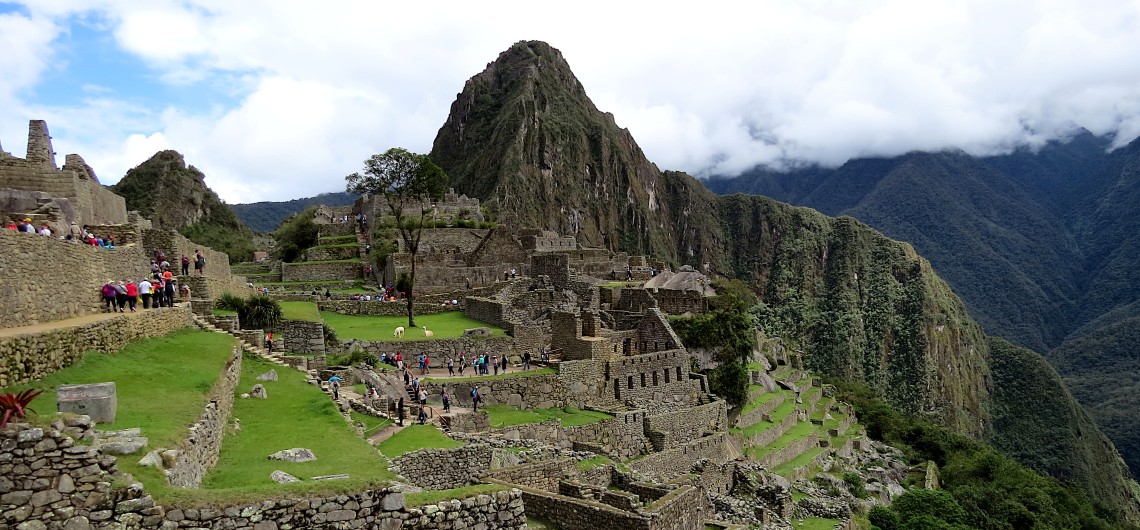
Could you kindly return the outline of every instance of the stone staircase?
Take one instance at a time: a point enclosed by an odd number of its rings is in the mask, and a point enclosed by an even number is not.
[[[234,337],[238,341],[239,345],[243,352],[251,352],[268,362],[283,367],[292,367],[292,365],[288,364],[278,352],[270,352],[264,347],[254,344],[247,340],[246,334],[251,333],[249,330],[240,330],[232,329],[228,331],[217,326],[207,318],[194,314],[192,317],[195,324],[200,329],[211,332],[228,334]],[[259,330],[252,330],[259,334],[263,332]]]

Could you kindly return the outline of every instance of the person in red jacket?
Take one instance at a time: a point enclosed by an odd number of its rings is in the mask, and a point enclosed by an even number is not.
[[[125,286],[127,294],[127,301],[130,311],[135,313],[137,300],[138,300],[139,292],[138,286],[132,281],[128,281]]]

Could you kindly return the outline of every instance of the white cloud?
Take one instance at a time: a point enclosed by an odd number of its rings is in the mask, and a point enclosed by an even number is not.
[[[960,148],[983,155],[1068,135],[1078,126],[1128,142],[1140,131],[1140,4],[1113,0],[883,1],[874,2],[818,1],[718,2],[588,3],[565,10],[531,3],[390,3],[342,0],[314,4],[268,0],[38,0],[27,7],[33,15],[0,15],[0,42],[25,52],[0,56],[0,138],[20,138],[30,113],[49,119],[60,151],[80,151],[106,181],[115,179],[161,146],[177,149],[206,173],[209,184],[232,202],[288,198],[341,189],[344,175],[356,170],[367,155],[397,145],[426,152],[462,83],[515,41],[536,37],[562,50],[596,104],[630,129],[649,157],[661,167],[705,174],[738,172],[759,163],[805,160],[834,164],[861,155],[892,155],[916,149]],[[100,20],[122,51],[149,65],[151,77],[190,89],[237,95],[232,105],[202,110],[173,101],[156,107],[130,99],[130,95],[88,91],[76,101],[44,102],[31,93],[51,63],[54,38],[78,16]]]

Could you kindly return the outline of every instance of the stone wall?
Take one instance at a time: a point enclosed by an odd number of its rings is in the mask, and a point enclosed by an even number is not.
[[[606,454],[619,460],[626,460],[650,450],[649,442],[644,433],[645,411],[613,412],[616,417],[591,424],[565,428],[566,435],[574,444],[575,448],[589,449]]]
[[[672,350],[618,358],[607,362],[607,373],[609,377],[605,380],[603,392],[618,401],[635,403],[639,405],[652,403],[659,404],[665,402],[690,402],[695,392],[688,376],[690,367],[689,358],[685,350]]]
[[[573,459],[557,459],[499,469],[485,474],[484,478],[488,479],[549,492],[556,492],[560,481],[576,475],[579,471]]]
[[[654,289],[653,295],[662,311],[672,315],[679,315],[685,313],[702,313],[708,311],[708,302],[706,297],[700,292],[689,290],[667,289]]]
[[[431,357],[433,369],[441,367],[446,371],[446,363],[440,363],[444,356],[454,356],[465,352],[469,358],[472,352],[520,353],[512,337],[499,337],[477,338],[441,339],[413,341],[366,341],[355,339],[341,341],[334,351],[343,353],[359,348],[366,352],[375,354],[386,353],[390,354],[401,353],[407,358],[413,358],[424,353]],[[422,333],[421,329],[406,330],[405,335]],[[464,376],[472,374],[466,370]]]
[[[196,250],[200,250],[206,259],[204,272],[210,296],[215,298],[226,292],[244,296],[249,290],[242,278],[233,276],[230,268],[228,255],[191,241],[177,232],[157,229],[143,229],[141,235],[144,248],[148,256],[145,263],[149,266],[150,260],[156,251],[162,251],[173,266],[180,267],[180,259],[183,254],[193,259]],[[192,264],[189,271],[194,274]]]
[[[109,280],[137,280],[149,273],[149,261],[140,247],[127,247],[111,250],[63,241],[56,238],[0,229],[0,313],[10,317],[0,320],[0,327],[15,327],[66,319],[102,311],[100,288]]]
[[[391,302],[376,300],[367,301],[355,300],[322,300],[317,303],[319,311],[329,311],[349,315],[390,316],[407,316],[407,304],[406,300]],[[415,315],[437,314],[452,311],[459,311],[456,306],[444,306],[437,304],[413,302]]]
[[[203,413],[195,423],[190,426],[186,439],[177,446],[178,454],[173,467],[167,471],[167,477],[170,484],[177,487],[190,488],[198,488],[207,472],[216,465],[223,440],[233,406],[235,390],[241,376],[242,352],[235,347],[220,375],[207,395],[208,402]]]
[[[94,234],[98,237],[106,239],[109,236],[113,238],[117,247],[140,244],[142,240],[139,227],[135,224],[126,224],[101,225],[89,224],[85,225],[90,233]]]
[[[758,461],[767,468],[772,469],[813,448],[819,446],[818,432],[813,432],[807,436],[791,443],[785,447],[767,454],[760,458]]]
[[[274,347],[290,353],[313,353],[322,354],[326,352],[326,348],[324,336],[324,323],[316,322],[297,320],[281,320],[275,328],[277,342]]]
[[[774,410],[784,403],[785,399],[784,394],[777,394],[755,408],[746,413],[740,414],[735,421],[735,426],[742,427],[754,424],[763,420]]]
[[[287,263],[282,263],[282,281],[289,282],[303,282],[337,280],[356,279],[362,276],[362,264],[358,259],[349,261],[311,262]]]
[[[727,445],[728,441],[724,432],[698,439],[680,446],[649,454],[643,458],[630,462],[629,467],[637,472],[660,481],[666,481],[691,472],[696,462],[700,460],[708,460],[714,463],[719,463],[727,460]]]
[[[676,446],[701,437],[708,432],[715,432],[727,430],[726,420],[727,416],[726,402],[718,400],[710,403],[671,411],[666,413],[647,416],[646,421],[646,431],[662,433],[663,444],[656,446],[660,449]]]
[[[465,302],[464,312],[467,317],[499,327],[510,330],[512,324],[505,319],[503,303],[498,300],[480,297],[468,297]]]
[[[350,245],[322,245],[308,248],[304,252],[304,261],[325,261],[354,259],[360,257],[360,247],[354,243]]]
[[[481,405],[489,405],[502,404],[524,409],[543,408],[560,408],[568,406],[566,392],[557,374],[543,374],[545,375],[524,376],[448,382],[453,394],[462,406],[469,406],[471,387],[477,383],[482,398]]]
[[[0,527],[27,530],[58,528],[157,530],[195,529],[266,530],[290,528],[374,528],[384,530],[455,530],[477,528],[488,530],[522,530],[526,525],[521,491],[515,489],[414,508],[406,508],[403,493],[390,489],[377,489],[319,497],[306,497],[295,494],[251,504],[194,508],[163,507],[141,489],[129,488],[117,489],[112,483],[116,460],[91,447],[74,445],[73,440],[54,429],[31,428],[25,424],[13,424],[0,432],[0,492]]]
[[[402,455],[393,460],[393,470],[418,487],[431,490],[451,489],[478,483],[480,478],[491,466],[493,450],[488,444],[470,444],[461,447],[449,449],[423,449]]]
[[[188,306],[182,305],[177,307],[148,310],[135,314],[126,313],[103,321],[39,332],[0,337],[0,387],[5,387],[41,378],[53,372],[71,365],[80,360],[85,352],[96,351],[107,353],[118,351],[131,342],[143,338],[160,336],[182,328],[192,326],[191,314]]]

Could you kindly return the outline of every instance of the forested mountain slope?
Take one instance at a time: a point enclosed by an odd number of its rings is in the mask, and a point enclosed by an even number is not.
[[[1008,449],[1014,441],[1025,446],[1012,454],[1032,467],[1078,482],[1089,494],[1137,518],[1140,513],[1125,466],[1106,437],[1092,425],[1055,374],[1037,353],[1012,347],[997,352],[962,302],[909,244],[894,241],[853,218],[834,218],[759,196],[716,196],[687,174],[658,170],[644,155],[630,134],[592,104],[560,53],[543,42],[519,42],[467,82],[435,140],[431,158],[448,173],[456,190],[497,206],[504,224],[549,229],[575,235],[582,244],[653,255],[746,281],[761,298],[761,322],[765,331],[801,348],[813,370],[866,383],[896,407]],[[1046,211],[1024,213],[1025,231],[1009,236],[1010,243],[1028,247],[1041,231],[1061,223]],[[924,165],[883,161],[899,182],[914,181]],[[1058,407],[1025,408],[1039,393],[1047,393]],[[1015,373],[1027,373],[1024,387],[996,388]],[[966,204],[963,211],[997,215],[980,201]],[[806,190],[790,178],[782,183],[788,189]],[[835,181],[836,189],[851,189],[850,182]],[[1056,425],[1049,429],[1022,429],[1027,425]]]

